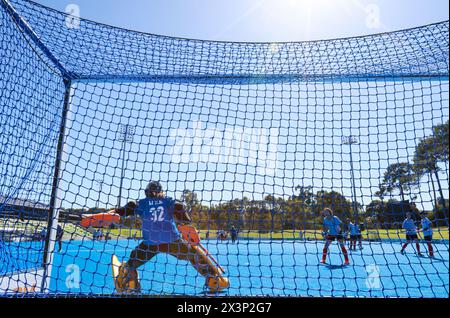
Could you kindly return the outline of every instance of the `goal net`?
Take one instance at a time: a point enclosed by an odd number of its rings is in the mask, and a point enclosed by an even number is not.
[[[222,268],[229,282],[228,289],[212,293],[201,270],[175,252],[161,251],[137,268],[141,289],[134,296],[221,294],[237,296],[448,297],[448,204],[449,21],[401,31],[353,38],[304,42],[272,43],[244,43],[204,41],[153,35],[113,27],[71,16],[26,0],[0,0],[0,296],[22,295],[45,296],[57,295],[120,296],[114,281],[111,260],[113,254],[125,263],[146,237],[146,213],[116,214],[117,209],[147,197],[144,191],[150,181],[159,181],[166,196],[179,201],[191,219],[207,257],[213,266]],[[331,209],[335,217],[324,219],[324,209]]]

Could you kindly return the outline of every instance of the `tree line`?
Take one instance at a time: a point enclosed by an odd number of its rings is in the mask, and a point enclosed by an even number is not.
[[[412,162],[400,162],[394,163],[388,166],[384,174],[382,182],[379,186],[379,190],[374,194],[380,199],[373,201],[368,207],[371,211],[388,210],[386,207],[392,200],[384,201],[385,196],[391,196],[398,192],[402,202],[409,202],[406,198],[413,188],[419,187],[422,179],[428,176],[432,189],[432,193],[434,200],[434,217],[440,225],[448,225],[448,210],[449,206],[448,201],[444,197],[442,185],[439,176],[440,168],[439,163],[448,164],[449,154],[449,122],[448,119],[446,123],[433,126],[432,133],[428,136],[420,140],[415,149]],[[416,211],[414,202],[417,198],[412,196],[412,212]],[[435,180],[438,188],[435,187]],[[448,186],[448,179],[446,183]]]
[[[399,228],[407,210],[417,214],[419,211],[415,203],[416,197],[410,197],[410,201],[406,199],[412,189],[419,186],[421,179],[428,177],[433,190],[434,207],[432,216],[438,225],[448,225],[448,215],[449,201],[444,198],[442,186],[439,176],[439,163],[447,163],[449,156],[449,120],[446,123],[434,126],[430,135],[420,140],[416,146],[412,162],[398,162],[388,165],[378,189],[374,194],[375,199],[364,208],[359,202],[353,202],[340,193],[334,190],[328,191],[322,190],[314,192],[312,186],[297,186],[293,195],[286,197],[277,197],[273,195],[268,195],[259,200],[251,199],[244,197],[206,206],[200,201],[196,192],[189,190],[184,190],[181,198],[198,229],[211,230],[227,229],[234,225],[240,230],[267,232],[290,230],[316,230],[321,229],[323,221],[321,211],[326,207],[331,208],[342,220],[351,219],[367,228]],[[71,211],[77,213],[99,213],[107,210],[96,208],[87,210]],[[126,220],[126,224],[139,227],[141,222]],[[393,198],[398,193],[400,200]],[[435,190],[435,181],[438,186]]]
[[[261,200],[250,200],[246,197],[232,200],[207,207],[201,204],[196,193],[189,190],[184,191],[182,199],[193,217],[199,228],[206,229],[214,229],[227,228],[232,224],[246,230],[272,231],[317,229],[321,228],[322,220],[321,211],[326,207],[332,208],[341,219],[350,219],[354,222],[363,223],[364,227],[371,228],[399,228],[407,210],[417,215],[419,211],[415,203],[416,197],[406,200],[406,195],[414,188],[419,186],[421,179],[428,177],[432,188],[434,200],[433,215],[430,215],[438,226],[448,226],[448,219],[449,201],[444,198],[442,186],[439,176],[440,168],[438,163],[447,163],[449,156],[449,120],[445,123],[433,126],[431,135],[421,139],[416,146],[412,162],[398,162],[389,165],[384,173],[379,189],[373,196],[377,197],[364,210],[359,202],[353,202],[337,191],[320,191],[314,192],[311,186],[299,186],[295,188],[296,193],[288,198],[277,197],[269,195]],[[398,192],[400,196],[400,201],[392,197]],[[436,180],[438,189],[434,189]]]

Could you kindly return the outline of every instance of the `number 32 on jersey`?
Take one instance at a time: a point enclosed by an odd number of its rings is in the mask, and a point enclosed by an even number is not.
[[[164,221],[164,215],[165,211],[164,207],[160,206],[161,207],[151,208],[149,209],[150,219],[154,222],[160,222]]]

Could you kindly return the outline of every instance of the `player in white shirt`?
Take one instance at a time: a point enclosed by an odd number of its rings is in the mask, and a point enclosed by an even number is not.
[[[434,253],[432,243],[432,238],[433,234],[432,223],[427,217],[425,212],[423,211],[421,212],[420,213],[422,230],[423,236],[424,234],[424,239],[427,244],[430,257],[434,257]]]
[[[342,223],[339,218],[335,216],[332,210],[328,208],[326,208],[322,211],[324,218],[323,228],[324,226],[324,232],[326,240],[325,246],[323,250],[323,255],[321,263],[326,263],[326,259],[328,251],[329,246],[336,238],[338,242],[344,255],[345,261],[345,265],[349,265],[348,253],[345,247],[345,244],[343,240],[341,225]]]
[[[417,233],[417,228],[410,212],[406,212],[406,219],[404,220],[402,228],[406,230],[406,243],[402,246],[401,253],[402,254],[404,254],[404,251],[410,242],[411,243],[413,240],[416,244],[417,252],[419,256],[423,256],[420,251],[420,246]]]

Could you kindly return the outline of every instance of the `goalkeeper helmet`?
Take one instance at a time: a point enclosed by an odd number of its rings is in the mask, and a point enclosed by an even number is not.
[[[146,188],[145,191],[146,196],[150,196],[152,192],[153,193],[157,193],[157,194],[162,192],[162,187],[159,181],[153,181],[149,183]]]

